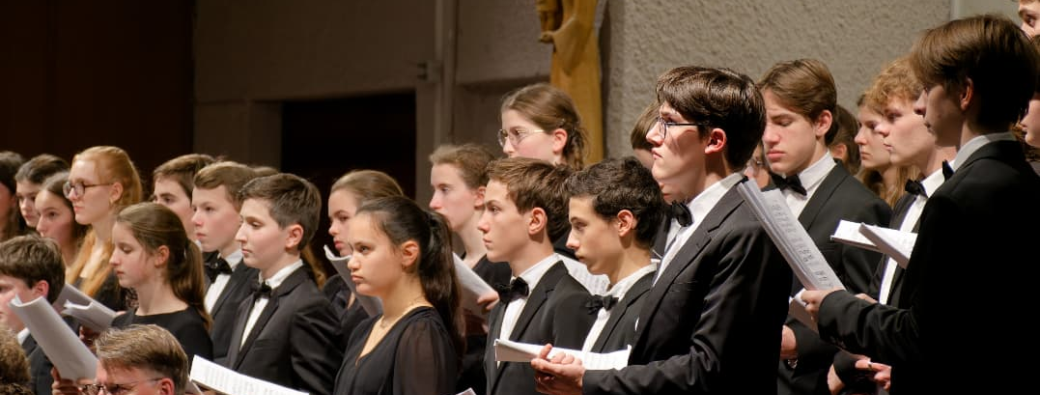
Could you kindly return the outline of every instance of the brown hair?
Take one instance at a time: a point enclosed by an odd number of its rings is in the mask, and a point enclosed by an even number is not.
[[[359,206],[370,200],[381,197],[398,196],[404,196],[404,192],[397,182],[390,176],[384,172],[373,170],[353,170],[340,177],[332,186],[330,192],[333,192],[344,189],[354,195]]]
[[[910,66],[909,57],[901,57],[890,63],[876,76],[873,82],[864,94],[864,105],[876,113],[884,114],[887,106],[896,99],[913,103],[917,99],[924,87],[916,77]]]
[[[95,146],[80,152],[73,159],[73,164],[77,161],[93,161],[97,164],[95,168],[101,182],[105,183],[114,182],[120,183],[123,188],[120,198],[113,203],[117,211],[141,201],[142,195],[142,188],[140,178],[136,169],[128,154],[122,148],[111,146]],[[93,276],[80,285],[80,289],[89,296],[95,296],[111,273],[111,267],[108,261],[114,248],[110,240],[104,247],[103,253],[100,257],[101,263]],[[86,236],[66,281],[73,282],[78,278],[91,257],[94,245],[97,241],[95,232],[92,228]]]
[[[111,328],[102,333],[95,342],[99,362],[106,371],[114,369],[128,371],[132,369],[140,369],[157,373],[163,378],[170,378],[173,382],[176,395],[184,395],[187,384],[188,359],[179,342],[169,331],[156,325],[143,325],[135,324],[121,329]]]
[[[656,123],[658,116],[658,110],[660,106],[656,101],[647,106],[640,115],[630,133],[630,141],[632,150],[641,149],[649,151],[654,146],[645,138],[650,129]]]
[[[11,196],[14,197],[16,193],[16,185],[15,176],[19,169],[23,165],[24,161],[22,156],[14,152],[8,151],[2,151],[0,154],[0,185],[7,188]],[[8,209],[7,218],[7,223],[2,225],[0,229],[0,241],[6,240],[11,238],[28,232],[28,227],[21,215],[20,210],[16,204]]]
[[[726,144],[724,156],[731,169],[743,169],[753,153],[765,130],[766,116],[764,101],[755,84],[749,77],[727,69],[719,69],[690,66],[673,68],[659,77],[656,90],[659,103],[667,103],[686,119],[692,123],[697,123],[700,137],[705,137],[711,128],[720,128],[726,132]]]
[[[770,68],[758,83],[759,88],[762,92],[769,91],[778,98],[782,105],[814,122],[826,110],[833,115],[837,104],[837,97],[834,79],[826,64],[816,59],[799,59],[791,61],[780,62]]]
[[[615,219],[622,210],[629,210],[637,220],[635,231],[636,241],[639,246],[646,249],[650,248],[664,218],[664,197],[650,170],[646,168],[634,157],[604,160],[570,176],[564,184],[569,198],[591,198],[593,209],[603,219],[609,221]]]
[[[0,275],[5,275],[21,280],[30,288],[40,281],[48,282],[49,290],[46,297],[49,302],[53,303],[61,292],[65,281],[65,268],[60,249],[53,240],[45,239],[35,235],[26,235],[13,238],[0,244]]]
[[[587,134],[581,122],[580,116],[572,99],[567,93],[547,83],[536,83],[515,90],[506,95],[501,106],[501,111],[514,110],[548,133],[559,128],[567,131],[567,140],[562,151],[561,155],[565,163],[576,170],[581,169],[584,165],[584,158],[587,154]]]
[[[506,185],[509,199],[513,202],[519,212],[526,212],[537,207],[544,210],[548,219],[547,231],[550,239],[555,240],[565,235],[570,227],[568,223],[568,199],[564,187],[567,178],[571,173],[571,169],[563,165],[553,165],[545,161],[535,159],[515,157],[497,160],[490,163],[488,169],[489,180],[500,182]]]
[[[40,154],[25,162],[18,170],[15,176],[15,181],[27,181],[34,184],[41,184],[49,177],[55,174],[69,169],[69,165],[65,160],[50,154]]]
[[[153,184],[162,178],[170,179],[178,183],[190,200],[194,186],[194,177],[200,170],[216,161],[213,157],[203,154],[192,153],[176,157],[162,164],[153,171]]]
[[[23,349],[18,343],[16,335],[10,329],[5,326],[0,326],[0,383],[29,383],[31,378],[29,363]]]
[[[451,242],[451,234],[446,220],[439,214],[422,209],[412,200],[402,196],[391,196],[370,201],[359,208],[357,214],[370,213],[379,230],[384,233],[396,248],[407,241],[415,241],[420,247],[419,260],[414,267],[425,297],[437,311],[443,323],[451,336],[457,355],[463,355],[464,342],[461,335],[460,290],[455,271]]]
[[[66,170],[52,175],[42,182],[42,189],[54,195],[59,197],[64,204],[70,211],[74,213],[74,209],[72,203],[64,193],[64,185],[68,180],[69,173]],[[72,235],[78,249],[82,245],[85,237],[90,228],[88,225],[84,225],[77,222],[74,219],[71,221]]]
[[[122,210],[115,221],[128,226],[133,236],[147,253],[154,254],[163,246],[167,247],[169,254],[163,275],[165,283],[169,285],[176,297],[195,309],[203,319],[208,330],[211,322],[204,304],[205,296],[201,254],[196,244],[187,236],[182,223],[177,215],[167,207],[156,203],[146,202],[133,205]]]
[[[233,205],[237,210],[241,208],[242,201],[239,199],[238,192],[251,180],[257,177],[255,170],[242,164],[230,161],[222,161],[204,167],[195,174],[193,182],[194,187],[205,189],[213,189],[223,186],[225,187],[226,197]]]
[[[981,98],[976,122],[985,129],[1005,131],[1024,115],[1035,90],[1038,78],[1038,53],[1034,46],[1030,44],[1024,32],[1006,17],[994,15],[980,15],[951,21],[926,31],[922,37],[915,42],[909,60],[913,72],[925,87],[940,85],[954,94],[963,90],[970,79],[975,97]]]
[[[430,162],[434,165],[448,164],[456,168],[468,188],[476,189],[487,184],[486,166],[496,158],[490,150],[480,145],[470,143],[457,146],[453,145],[440,145],[429,157]]]
[[[315,234],[320,218],[322,203],[320,192],[312,183],[296,175],[285,173],[278,174],[254,179],[245,185],[239,192],[239,199],[243,202],[249,199],[255,199],[263,202],[269,208],[269,212],[280,228],[284,229],[294,224],[299,224],[303,230],[303,235],[299,243],[296,247],[298,251],[304,251]],[[324,282],[325,275],[320,263],[313,259],[305,259],[315,277],[315,281],[320,284]]]
[[[831,127],[832,130],[827,133],[827,136],[832,136],[832,140],[827,142],[828,147],[839,144],[843,144],[846,148],[846,157],[842,162],[843,165],[850,174],[855,175],[860,171],[861,163],[861,159],[858,145],[854,140],[857,133],[860,127],[859,122],[853,114],[842,106],[838,104]]]

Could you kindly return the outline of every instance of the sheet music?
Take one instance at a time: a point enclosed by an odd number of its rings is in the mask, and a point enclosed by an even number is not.
[[[564,263],[568,270],[568,273],[576,280],[585,287],[588,292],[595,295],[601,295],[607,292],[609,285],[609,278],[605,275],[595,275],[589,272],[586,266],[581,262],[565,256],[557,254]]]
[[[841,220],[837,228],[830,239],[841,243],[877,252],[881,252],[877,245],[860,232],[861,223],[843,220]]]
[[[85,306],[96,300],[83,293],[75,287],[70,285],[65,285],[56,300],[52,305],[56,311],[60,311],[64,309],[66,305],[66,302],[71,302],[75,304]]]
[[[628,366],[628,361],[631,351],[631,347],[610,353],[597,353],[554,347],[549,354],[550,359],[561,353],[565,353],[580,359],[587,370],[598,370],[621,369]],[[540,345],[515,342],[498,338],[495,342],[495,349],[496,361],[503,362],[517,362],[528,363],[537,357],[544,346]]]
[[[95,301],[91,301],[88,305],[82,305],[74,303],[69,299],[65,304],[65,309],[61,311],[63,315],[69,316],[74,318],[81,324],[99,333],[110,327],[113,321],[116,316],[116,312]]]
[[[307,393],[287,388],[268,382],[238,373],[196,355],[193,360],[189,377],[191,381],[205,388],[211,389],[223,394],[234,395],[307,395]]]
[[[793,272],[806,289],[815,290],[826,290],[844,287],[811,238],[789,209],[782,194],[778,189],[762,192],[754,183],[745,181],[737,185],[738,191],[749,205],[756,216],[791,267]]]
[[[905,232],[893,229],[864,224],[859,229],[863,236],[877,245],[879,251],[889,256],[902,268],[906,269],[909,262],[909,259],[916,241],[917,234],[912,232]]]
[[[497,292],[477,274],[457,255],[453,254],[455,268],[456,273],[462,293],[462,307],[463,307],[483,317],[487,313],[483,307],[477,303],[479,297],[489,294],[493,294]]]
[[[806,309],[806,303],[801,299],[801,295],[804,290],[804,288],[794,296],[789,298],[789,309],[788,314],[803,324],[814,332],[818,333],[818,328],[817,324]]]
[[[376,297],[362,295],[357,292],[356,285],[351,279],[351,275],[346,266],[351,257],[350,256],[342,257],[338,257],[330,250],[328,246],[323,246],[326,257],[349,288],[357,303],[359,303],[369,316],[374,316],[381,315],[383,311],[382,306],[382,301]]]
[[[96,373],[97,359],[86,346],[43,297],[38,297],[29,303],[24,303],[16,296],[9,304],[12,310],[25,325],[45,354],[57,369],[61,377],[75,380],[80,379],[94,379]]]

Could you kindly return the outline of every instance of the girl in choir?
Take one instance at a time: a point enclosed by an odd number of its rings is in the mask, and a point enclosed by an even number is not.
[[[14,152],[4,150],[0,155],[0,242],[26,233],[30,230],[20,213],[16,192],[15,175],[24,162],[22,156]]]
[[[126,294],[112,273],[109,261],[113,251],[111,233],[117,214],[124,208],[141,201],[142,193],[141,182],[137,171],[126,152],[120,148],[111,146],[97,146],[86,149],[74,157],[68,179],[63,188],[64,194],[73,204],[76,222],[91,226],[72,268],[71,275],[65,279],[101,303],[116,311],[125,310]]]
[[[151,202],[135,204],[122,210],[116,218],[112,231],[112,241],[115,247],[109,262],[121,286],[134,291],[137,307],[117,317],[113,323],[113,327],[124,327],[134,324],[154,324],[169,330],[178,340],[190,359],[195,355],[212,360],[212,343],[209,334],[210,318],[204,307],[204,285],[201,254],[196,244],[187,236],[179,216],[165,206]]]
[[[527,157],[545,160],[555,164],[565,164],[576,170],[583,169],[587,138],[580,117],[572,100],[565,92],[546,83],[538,83],[515,90],[506,96],[501,106],[501,128],[497,139],[508,157]]]
[[[882,120],[883,115],[864,104],[860,105],[858,119],[861,125],[854,140],[859,148],[862,169],[858,177],[862,183],[884,200],[891,208],[905,194],[904,185],[908,179],[916,178],[916,173],[909,168],[893,165],[883,141],[883,136],[876,131],[876,127]]]
[[[330,220],[329,234],[333,237],[334,247],[341,257],[350,259],[352,249],[346,240],[347,234],[347,226],[359,207],[374,199],[393,196],[404,196],[403,190],[393,178],[385,173],[373,170],[354,170],[340,177],[332,186],[328,202],[328,213]],[[353,329],[368,315],[356,300],[345,281],[352,281],[337,274],[328,279],[322,289],[324,294],[331,300],[341,324],[344,346],[351,336]],[[332,262],[334,265],[343,263]]]
[[[360,294],[375,296],[382,300],[384,314],[366,319],[353,333],[335,384],[335,394],[420,394],[440,395],[454,393],[462,343],[457,325],[459,293],[450,244],[450,233],[442,216],[423,210],[414,202],[404,197],[389,197],[374,200],[361,207],[348,225],[347,242],[354,251],[349,266],[352,278]]]
[[[438,147],[429,157],[432,164],[431,183],[434,193],[429,203],[429,208],[445,217],[451,230],[462,244],[461,260],[491,286],[508,284],[511,277],[511,270],[507,263],[501,262],[494,263],[488,260],[482,234],[476,226],[484,210],[483,197],[488,178],[485,169],[488,163],[495,159],[493,154],[484,147],[474,144],[467,144],[459,146],[447,145]],[[486,312],[473,312],[465,309],[466,352],[464,356],[457,391],[473,388],[479,394],[485,393],[486,381],[483,366],[483,361],[487,334],[483,326],[485,320],[481,316]],[[494,294],[489,303],[498,299]]]
[[[17,195],[20,212],[29,228],[36,229],[39,218],[39,212],[35,208],[35,197],[41,190],[46,179],[57,173],[68,171],[68,163],[64,160],[51,154],[40,154],[25,162],[18,170],[15,176]]]
[[[66,278],[71,275],[69,269],[75,260],[89,227],[75,221],[72,203],[64,195],[63,187],[68,179],[68,172],[60,172],[46,179],[42,184],[42,189],[36,194],[34,208],[39,214],[36,231],[42,236],[56,241],[61,249],[63,260],[66,266]]]

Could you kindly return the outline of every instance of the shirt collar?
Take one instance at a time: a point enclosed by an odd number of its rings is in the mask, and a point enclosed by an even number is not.
[[[807,191],[811,191],[817,188],[836,165],[836,162],[829,152],[826,152],[824,156],[797,175],[802,185]]]
[[[950,163],[951,168],[956,171],[970,156],[980,148],[992,142],[1001,141],[1015,141],[1014,135],[1010,132],[1001,132],[995,133],[985,134],[972,138],[959,149],[955,157],[954,161]]]
[[[238,249],[226,257],[222,257],[228,264],[233,271],[242,261],[243,257],[242,250]]]
[[[301,259],[281,269],[270,278],[265,281],[262,277],[262,274],[258,274],[261,282],[265,282],[272,289],[276,289],[283,282],[297,269],[303,267],[303,261]]]
[[[927,195],[930,196],[944,183],[945,179],[941,168],[940,168],[922,180],[921,183],[924,188]]]
[[[544,275],[556,262],[560,261],[560,257],[554,252],[523,272],[519,277],[523,279],[528,285],[529,290],[533,290],[537,285],[538,282]]]
[[[19,343],[20,344],[24,344],[28,337],[29,337],[30,333],[28,328],[23,328],[22,330],[17,333],[17,339]]]
[[[613,296],[620,300],[622,300],[627,292],[636,282],[647,274],[655,272],[657,269],[657,263],[652,260],[650,264],[639,269],[623,279],[620,280],[610,288],[606,294],[608,296]]]
[[[729,190],[743,179],[742,173],[734,173],[711,185],[699,194],[691,201],[688,204],[694,224],[699,224]]]

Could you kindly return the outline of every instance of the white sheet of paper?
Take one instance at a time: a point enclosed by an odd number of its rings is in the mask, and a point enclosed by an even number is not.
[[[91,301],[88,305],[80,305],[69,300],[66,301],[64,310],[62,310],[62,314],[74,318],[81,324],[99,333],[110,327],[113,321],[116,316],[116,312],[95,301]]]
[[[881,252],[875,244],[860,232],[861,223],[843,220],[841,220],[830,239],[845,244],[877,252]]]
[[[486,316],[486,311],[477,302],[479,297],[489,294],[493,294],[497,292],[477,274],[457,255],[453,254],[455,269],[456,273],[462,293],[462,307],[467,309],[482,316]]]
[[[457,394],[458,395],[477,395],[473,389],[471,388],[469,388],[464,391]]]
[[[565,353],[574,356],[582,361],[582,365],[588,370],[598,370],[621,369],[628,365],[628,361],[631,351],[631,347],[622,350],[604,354],[554,347],[549,354],[549,359],[561,353]],[[517,362],[528,363],[537,357],[544,345],[520,343],[502,339],[496,339],[495,348],[496,362]]]
[[[909,262],[909,259],[916,241],[917,234],[912,232],[904,232],[893,229],[871,225],[864,224],[859,229],[863,236],[871,241],[878,247],[879,251],[889,256],[902,268],[906,269]]]
[[[291,389],[238,373],[196,355],[192,362],[189,377],[191,381],[209,389],[228,395],[307,395],[307,393]]]
[[[85,306],[96,300],[83,293],[75,287],[70,285],[65,285],[62,289],[56,301],[52,304],[56,311],[62,311],[65,307],[67,302],[71,302],[75,304]]]
[[[778,189],[762,192],[755,183],[745,181],[737,185],[738,191],[750,207],[791,267],[793,272],[806,289],[815,290],[826,290],[844,287],[807,232],[797,220],[786,203],[783,195]]]
[[[24,303],[16,296],[9,304],[12,310],[25,325],[45,354],[53,363],[62,377],[75,380],[80,379],[93,379],[96,373],[97,359],[73,331],[61,318],[51,305],[41,296],[28,303]]]
[[[789,310],[788,314],[800,322],[813,331],[818,333],[818,326],[806,309],[806,303],[801,299],[801,295],[804,290],[804,288],[794,296],[789,298]]]
[[[356,285],[351,279],[351,274],[346,266],[351,256],[341,257],[335,255],[328,246],[324,246],[324,250],[326,257],[331,263],[334,268],[350,289],[357,303],[359,303],[369,316],[376,316],[382,314],[382,302],[379,298],[370,296],[362,295],[357,292]]]

